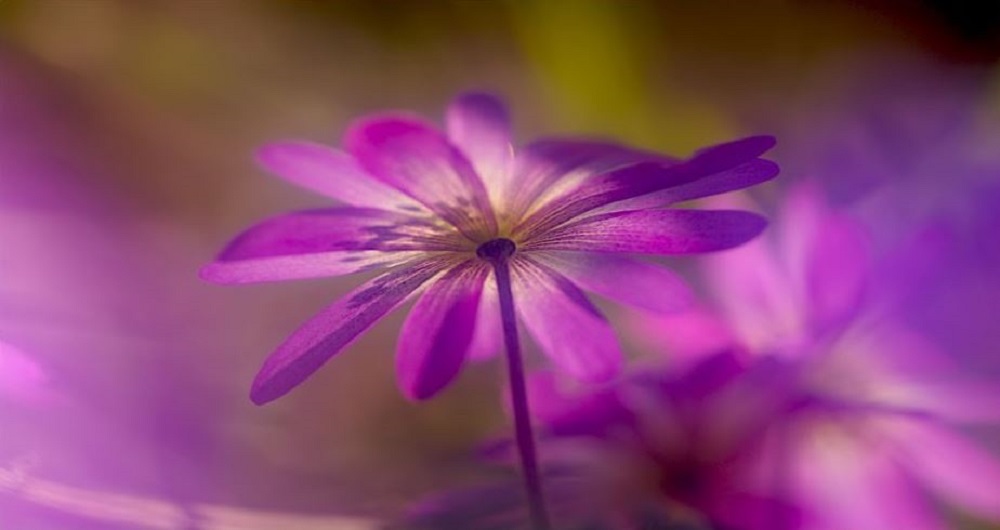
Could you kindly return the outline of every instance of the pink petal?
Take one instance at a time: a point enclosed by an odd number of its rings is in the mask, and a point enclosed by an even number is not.
[[[674,362],[683,363],[694,361],[733,347],[739,343],[723,320],[704,307],[696,307],[676,314],[663,315],[636,314],[626,322],[628,328],[634,330],[632,334],[650,351],[661,352],[670,357]]]
[[[449,107],[446,116],[448,138],[455,145],[462,150],[483,180],[494,204],[501,200],[503,191],[508,187],[514,160],[510,119],[505,105],[496,97],[488,94],[468,93],[460,96],[453,101]]]
[[[319,144],[300,141],[284,141],[268,144],[259,149],[256,155],[258,163],[267,170],[292,183],[353,206],[368,207],[409,212],[423,209],[418,203],[396,190],[382,183],[368,174],[347,153]]]
[[[356,122],[346,134],[345,144],[364,168],[380,180],[413,198],[473,239],[490,237],[496,233],[496,222],[484,183],[463,154],[446,139],[444,135],[429,125],[412,118],[396,116],[377,116]]]
[[[905,394],[905,405],[918,410],[924,411],[948,421],[976,424],[993,424],[1000,423],[1000,387],[995,383],[944,376],[938,381],[901,381],[900,386]]]
[[[614,252],[660,254],[681,254],[705,252],[727,249],[741,244],[757,236],[766,227],[766,219],[750,212],[734,211],[669,210],[642,210],[638,211],[615,212],[588,217],[549,231],[538,238],[527,241],[524,246],[524,250],[572,250],[596,252]]]
[[[803,302],[784,263],[779,263],[767,238],[759,238],[733,250],[708,257],[705,264],[709,284],[733,329],[742,341],[754,350],[769,350],[775,347],[800,343],[807,330],[805,326],[802,306]]]
[[[382,210],[351,208],[340,208],[295,212],[274,217],[251,227],[235,238],[222,252],[215,262],[202,269],[201,278],[218,283],[242,283],[340,275],[401,263],[417,256],[426,251],[457,249],[440,228],[415,218]]]
[[[884,530],[889,529],[944,530],[943,526],[925,504],[915,486],[901,471],[896,464],[874,445],[864,445],[837,432],[822,433],[816,432],[808,444],[791,450],[797,453],[796,465],[799,493],[813,509],[813,516],[818,519],[816,527],[826,530]]]
[[[519,151],[509,193],[508,206],[513,217],[519,218],[532,206],[537,209],[543,205],[560,198],[596,176],[644,161],[654,161],[664,166],[676,163],[674,159],[641,151],[615,143],[592,140],[550,138],[532,142]]]
[[[339,251],[321,253],[268,257],[250,260],[213,262],[199,270],[199,276],[206,281],[222,284],[240,284],[315,278],[345,275],[392,267],[426,256],[425,252]]]
[[[994,380],[969,376],[954,358],[921,335],[906,328],[883,321],[879,326],[870,328],[863,338],[850,346],[849,353],[860,361],[868,360],[878,362],[873,365],[869,363],[868,372],[879,378],[874,398],[880,403],[893,407],[926,413],[942,421],[953,423],[987,424],[1000,422],[1000,389]]]
[[[583,436],[592,435],[602,437],[611,435],[610,431],[620,428],[632,419],[632,413],[617,393],[615,387],[604,386],[597,388],[576,384],[572,381],[562,380],[553,371],[545,370],[530,374],[526,381],[532,417],[543,427],[545,434],[559,436]]]
[[[584,289],[621,303],[656,312],[667,313],[679,311],[691,305],[695,298],[683,279],[667,268],[624,256],[580,252],[549,251],[531,253],[532,257],[556,270]]]
[[[663,162],[650,157],[635,163],[585,179],[586,184],[573,187],[560,183],[559,189],[569,190],[534,210],[515,230],[527,237],[543,233],[580,215],[604,208],[610,205],[663,190],[687,185],[723,172],[729,171],[755,158],[775,144],[772,137],[753,137],[703,149],[684,162]]]
[[[492,270],[485,282],[480,300],[476,322],[476,327],[472,342],[469,347],[468,357],[475,361],[488,359],[493,357],[500,352],[503,346],[502,326],[499,305],[499,300],[495,277]]]
[[[522,239],[530,239],[544,233],[577,217],[614,203],[692,181],[699,176],[692,174],[681,165],[665,166],[655,162],[644,162],[617,169],[610,172],[587,177],[584,183],[575,186],[568,192],[553,198],[534,210],[519,224],[515,227],[515,234]]]
[[[746,188],[769,181],[778,175],[780,169],[777,164],[769,160],[755,158],[774,146],[775,142],[774,137],[758,136],[743,139],[703,149],[690,161],[704,176],[691,181],[627,200],[618,202],[601,209],[601,211],[617,211],[664,207],[680,202],[708,197]],[[746,162],[733,165],[733,158]]]
[[[800,271],[803,291],[812,325],[818,332],[852,318],[865,293],[870,272],[868,247],[869,242],[859,223],[828,210],[814,186],[802,185],[792,191],[784,209],[782,217],[782,248],[790,271]]]
[[[522,321],[546,355],[560,368],[576,379],[588,382],[601,382],[609,380],[619,372],[622,360],[619,345],[611,327],[605,318],[573,283],[549,268],[522,256],[513,263],[513,287],[515,304]]]
[[[261,405],[283,396],[308,378],[326,362],[354,340],[362,333],[410,296],[415,290],[453,263],[446,259],[424,261],[414,265],[393,270],[364,284],[330,306],[304,324],[270,355],[257,375],[252,387],[251,398],[255,404]]]
[[[415,400],[427,399],[435,395],[457,376],[473,337],[483,284],[490,270],[484,262],[470,261],[453,268],[433,284],[421,297],[411,311],[403,326],[397,350],[397,373],[401,389],[408,398]]]
[[[1000,461],[995,455],[939,423],[899,419],[892,423],[892,437],[902,452],[902,463],[930,489],[951,503],[985,519],[1000,520]]]
[[[780,171],[778,165],[771,161],[762,159],[755,159],[727,170],[707,176],[689,183],[676,186],[628,200],[618,202],[601,209],[601,212],[631,210],[665,207],[680,202],[708,197],[746,188],[772,180]]]
[[[715,172],[725,170],[733,167],[732,160],[749,160],[760,156],[774,147],[777,143],[775,137],[766,135],[759,135],[739,139],[711,146],[698,150],[691,160],[700,165],[702,170],[708,172]]]

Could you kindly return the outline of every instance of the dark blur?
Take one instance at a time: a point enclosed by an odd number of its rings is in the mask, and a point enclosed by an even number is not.
[[[260,409],[248,401],[249,384],[264,357],[297,325],[358,282],[352,277],[231,288],[201,283],[196,272],[243,226],[273,213],[326,204],[324,200],[267,175],[253,164],[253,149],[276,138],[304,138],[336,145],[349,120],[378,109],[412,109],[438,121],[450,97],[465,89],[490,90],[508,99],[520,141],[555,132],[607,137],[682,156],[704,145],[748,134],[776,134],[783,176],[756,194],[765,204],[796,180],[818,179],[834,203],[858,205],[886,239],[931,218],[957,231],[977,254],[925,296],[955,318],[949,321],[925,307],[908,317],[956,352],[964,365],[1000,377],[995,315],[1000,199],[1000,68],[1000,3],[964,1],[528,1],[0,0],[0,428],[0,527],[16,530],[99,529],[357,529],[435,488],[453,486],[480,473],[467,463],[476,444],[507,429],[501,403],[502,365],[485,363],[464,372],[458,384],[430,403],[410,404],[396,391],[392,354],[403,312],[394,313],[288,397]],[[881,217],[863,206],[898,189],[905,200],[905,214]],[[997,429],[977,433],[996,447]]]

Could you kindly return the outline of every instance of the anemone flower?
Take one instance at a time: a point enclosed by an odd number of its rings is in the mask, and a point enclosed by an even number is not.
[[[765,439],[766,429],[785,413],[791,393],[781,366],[768,362],[756,362],[738,351],[724,349],[677,369],[674,365],[634,366],[630,373],[607,385],[580,385],[549,370],[531,374],[528,380],[530,402],[539,433],[539,453],[543,465],[549,511],[556,528],[563,530],[634,530],[638,529],[681,530],[771,530],[795,523],[798,513],[794,506],[757,487],[753,479],[759,447]],[[413,506],[394,530],[510,530],[531,528],[529,516],[516,501],[516,492],[508,481],[436,494]],[[512,448],[508,440],[490,442],[482,455],[505,464]]]
[[[668,309],[683,301],[681,282],[671,272],[627,254],[686,254],[731,248],[756,236],[766,224],[761,216],[741,211],[703,211],[663,208],[676,202],[738,189],[773,178],[778,166],[758,157],[775,144],[771,137],[753,137],[709,148],[681,161],[603,142],[576,140],[542,140],[514,152],[507,111],[501,102],[489,95],[469,94],[458,97],[447,110],[445,133],[415,116],[399,113],[374,115],[351,124],[344,138],[345,152],[306,142],[282,142],[266,146],[259,154],[260,163],[281,177],[346,204],[332,208],[290,213],[266,220],[241,233],[201,275],[218,283],[241,283],[339,275],[384,268],[385,273],[364,284],[308,321],[270,355],[254,382],[250,398],[259,405],[288,393],[388,312],[419,292],[419,297],[405,321],[398,344],[397,369],[402,392],[411,399],[429,399],[454,379],[467,357],[487,356],[506,347],[519,445],[533,455],[523,388],[523,371],[517,329],[517,314],[550,360],[563,371],[582,381],[606,381],[617,374],[621,357],[613,330],[580,288],[623,302],[654,309]]]
[[[771,483],[778,492],[802,505],[807,513],[805,528],[812,530],[905,528],[940,529],[944,524],[922,500],[930,493],[985,519],[1000,520],[1000,461],[961,432],[962,425],[996,425],[1000,418],[1000,396],[994,384],[962,373],[955,363],[899,318],[898,306],[913,274],[906,269],[925,259],[932,245],[909,245],[876,256],[865,230],[852,218],[828,208],[814,187],[804,185],[791,191],[773,236],[711,259],[708,272],[732,339],[760,358],[782,363],[798,397],[793,408],[772,430],[771,441],[762,455],[760,479]]]
[[[770,425],[781,419],[793,394],[784,382],[784,370],[770,362],[752,362],[737,350],[722,350],[678,370],[673,366],[646,368],[601,389],[572,389],[548,373],[531,378],[531,402],[540,426],[541,454],[550,468],[572,470],[586,487],[575,486],[590,498],[585,502],[592,518],[604,521],[611,528],[636,528],[639,521],[656,520],[661,528],[724,528],[730,530],[758,530],[786,528],[796,520],[797,513],[792,504],[774,497],[772,492],[757,487],[753,479],[759,447]],[[632,523],[615,526],[614,521]]]

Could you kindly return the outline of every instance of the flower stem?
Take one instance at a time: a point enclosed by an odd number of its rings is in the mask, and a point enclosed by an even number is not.
[[[516,444],[519,452],[530,514],[535,530],[550,530],[551,526],[544,500],[529,410],[523,365],[512,293],[509,267],[507,256],[500,255],[490,260],[494,268],[498,291],[502,325],[506,351],[510,390],[514,420]]]

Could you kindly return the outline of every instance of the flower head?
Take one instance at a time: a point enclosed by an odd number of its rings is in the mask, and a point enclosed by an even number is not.
[[[985,518],[1000,520],[1000,462],[960,431],[962,424],[996,423],[1000,418],[1000,395],[995,386],[962,373],[955,364],[918,333],[905,325],[896,309],[900,295],[889,291],[906,290],[909,271],[933,247],[910,244],[877,256],[863,226],[843,213],[829,210],[814,187],[802,186],[792,191],[772,236],[712,258],[708,271],[724,316],[716,326],[728,329],[733,344],[757,358],[780,364],[796,397],[789,402],[793,407],[771,427],[773,437],[761,457],[761,479],[807,508],[809,529],[938,528],[938,519],[922,500],[923,489]],[[680,345],[690,357],[698,343]]]
[[[289,392],[396,306],[421,293],[403,326],[397,353],[398,379],[407,397],[428,399],[456,377],[465,358],[488,356],[500,350],[501,334],[495,275],[490,261],[508,260],[519,316],[546,355],[560,368],[582,381],[603,381],[615,375],[621,362],[617,342],[610,325],[584,294],[583,289],[630,305],[661,310],[676,307],[687,296],[680,281],[669,271],[627,254],[680,254],[718,250],[738,245],[759,234],[765,223],[758,215],[736,211],[704,211],[664,208],[677,202],[741,188],[775,177],[778,166],[758,157],[775,143],[771,137],[754,137],[708,148],[682,161],[598,141],[550,139],[534,142],[514,151],[506,108],[493,96],[471,93],[457,98],[448,109],[445,133],[419,118],[404,114],[381,114],[355,121],[346,132],[343,151],[307,142],[284,142],[268,145],[259,154],[260,163],[279,176],[345,204],[333,208],[289,213],[263,221],[240,234],[201,275],[219,283],[241,283],[340,275],[377,269],[386,271],[322,311],[288,338],[266,362],[254,382],[251,398],[260,405]]]
[[[789,528],[798,515],[792,504],[776,498],[772,491],[757,486],[753,479],[759,449],[769,426],[781,418],[788,397],[781,367],[770,363],[749,363],[736,352],[723,350],[681,369],[646,368],[601,389],[569,389],[551,374],[538,374],[533,381],[532,403],[541,427],[543,452],[552,468],[577,476],[577,488],[587,500],[580,502],[603,521],[636,521],[653,514],[666,525],[739,530]]]

